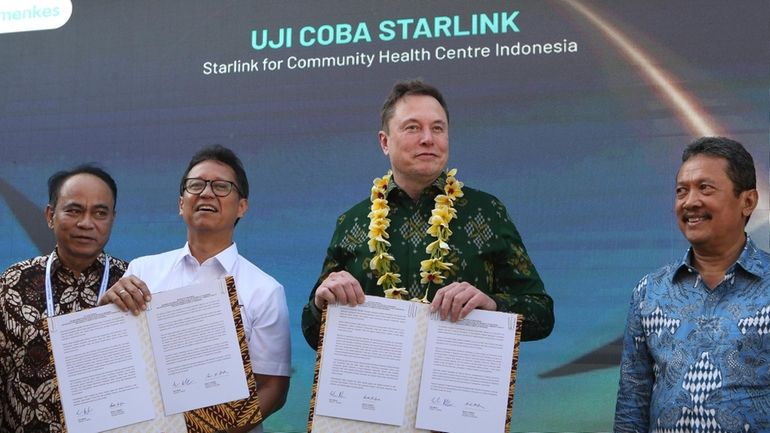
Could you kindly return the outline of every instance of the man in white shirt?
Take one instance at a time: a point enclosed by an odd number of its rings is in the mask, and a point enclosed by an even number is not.
[[[235,226],[248,209],[248,181],[241,161],[230,149],[217,145],[203,148],[193,156],[180,183],[179,212],[187,227],[187,242],[183,248],[156,255],[137,258],[130,263],[124,278],[110,288],[99,303],[104,304],[112,302],[125,311],[130,310],[135,314],[145,309],[152,293],[233,275],[235,280],[253,371],[256,378],[261,411],[264,419],[284,405],[289,386],[290,366],[290,335],[287,306],[283,287],[273,278],[239,255],[233,237]],[[262,432],[261,425],[252,425],[229,432]]]

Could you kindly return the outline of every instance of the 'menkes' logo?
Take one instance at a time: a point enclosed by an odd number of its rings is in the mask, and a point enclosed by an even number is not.
[[[71,0],[2,0],[0,3],[0,33],[9,33],[42,30],[56,29],[61,27],[70,19],[72,12],[72,5]]]

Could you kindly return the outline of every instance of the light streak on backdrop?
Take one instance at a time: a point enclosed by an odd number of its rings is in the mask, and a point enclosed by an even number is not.
[[[704,136],[725,135],[722,128],[718,126],[718,122],[709,115],[698,103],[696,98],[688,93],[682,88],[676,85],[676,81],[670,73],[658,66],[652,57],[641,48],[633,43],[625,34],[587,6],[575,0],[566,0],[566,4],[572,7],[600,29],[610,42],[615,45],[630,62],[638,67],[643,77],[647,79],[652,83],[654,88],[659,90],[660,94],[688,129],[696,136]]]

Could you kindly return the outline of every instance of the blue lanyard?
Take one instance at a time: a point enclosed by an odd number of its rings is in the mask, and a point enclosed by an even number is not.
[[[48,317],[54,317],[54,311],[53,294],[51,278],[51,270],[54,253],[53,251],[49,256],[47,260],[45,274],[45,285]],[[104,259],[105,264],[99,292],[97,299],[101,298],[105,291],[106,291],[109,279],[110,258],[105,252]]]

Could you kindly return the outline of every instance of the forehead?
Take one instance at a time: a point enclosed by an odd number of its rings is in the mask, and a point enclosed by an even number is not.
[[[394,106],[394,113],[392,121],[400,122],[411,119],[423,120],[427,120],[431,122],[440,121],[447,122],[446,114],[442,106],[436,99],[431,96],[425,95],[408,95],[398,100]]]
[[[694,181],[706,179],[718,181],[726,181],[731,182],[727,173],[728,163],[726,159],[720,157],[705,155],[697,155],[683,162],[677,174],[677,182]]]
[[[229,166],[221,162],[214,160],[205,160],[192,167],[188,173],[187,178],[203,178],[208,180],[213,179],[235,181],[235,171]]]
[[[111,189],[103,180],[96,176],[85,173],[81,173],[72,176],[66,179],[60,187],[58,200],[63,203],[68,202],[81,202],[88,203],[93,202],[97,204],[110,206],[114,205],[114,198]]]

